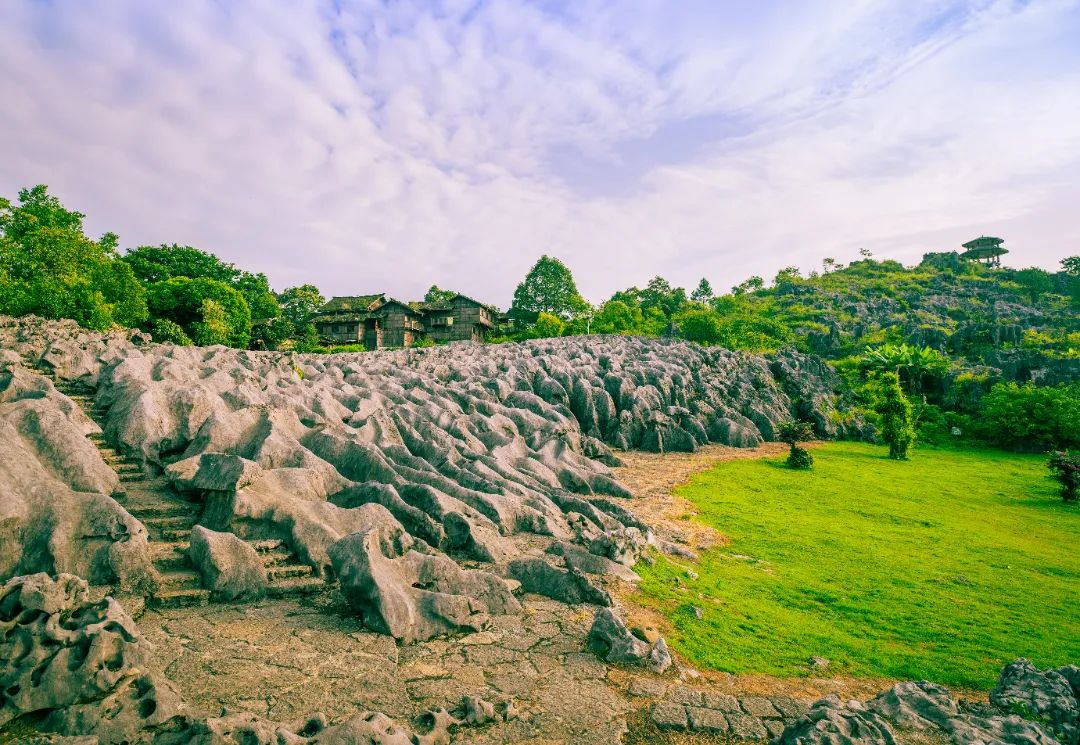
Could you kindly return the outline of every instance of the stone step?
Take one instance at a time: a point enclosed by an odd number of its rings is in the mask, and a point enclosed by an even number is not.
[[[323,579],[316,577],[298,577],[272,582],[269,586],[267,592],[268,597],[276,598],[309,595],[322,591],[326,586]]]
[[[258,552],[264,564],[267,568],[293,563],[298,563],[296,555],[283,545],[268,551]]]
[[[129,498],[124,501],[124,506],[131,515],[143,521],[158,518],[189,517],[194,519],[196,512],[196,505],[169,501],[144,502],[131,500]]]
[[[314,570],[310,566],[302,564],[284,564],[267,567],[267,577],[271,583],[292,578],[311,577],[314,575]]]
[[[159,572],[170,572],[178,570],[191,570],[192,566],[187,552],[188,544],[181,542],[170,543],[156,542],[150,542],[152,562]],[[168,546],[168,550],[157,549],[158,546]]]
[[[146,481],[145,477],[141,472],[134,472],[118,473],[121,483],[141,483]]]
[[[188,568],[189,569],[177,569],[163,572],[159,572],[161,580],[161,590],[175,590],[200,587],[201,583],[201,575],[196,570]]]
[[[168,528],[155,531],[151,531],[152,540],[167,542],[176,542],[181,541],[186,542],[190,540],[191,532],[191,528]]]
[[[284,542],[279,539],[262,539],[258,540],[254,540],[249,542],[260,554],[268,553],[284,547]]]
[[[158,592],[149,599],[151,606],[157,608],[176,608],[204,606],[210,603],[210,592],[205,589],[192,589],[168,590]]]
[[[194,515],[181,515],[179,516],[159,516],[149,517],[142,521],[149,528],[153,527],[160,530],[169,528],[182,527],[190,528],[195,523],[196,519]]]

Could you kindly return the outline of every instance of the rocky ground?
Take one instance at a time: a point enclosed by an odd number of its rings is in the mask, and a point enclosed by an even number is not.
[[[838,380],[820,360],[787,352],[769,359],[662,340],[592,337],[356,355],[305,356],[154,344],[141,334],[91,334],[69,323],[0,318],[0,580],[9,580],[0,592],[0,738],[35,743],[36,730],[76,736],[71,745],[98,742],[304,743],[587,742],[781,737],[784,742],[891,742],[892,725],[953,733],[959,742],[1003,732],[1039,743],[1044,732],[1009,710],[1019,702],[1075,745],[1075,668],[1043,673],[1022,667],[992,710],[964,711],[940,689],[905,688],[867,707],[819,697],[834,691],[865,697],[854,682],[807,679],[792,687],[776,681],[703,676],[674,660],[655,627],[623,604],[638,558],[659,550],[685,559],[722,537],[688,529],[669,487],[693,469],[769,440],[778,422],[800,416],[830,435]],[[690,454],[651,459],[628,451]]]

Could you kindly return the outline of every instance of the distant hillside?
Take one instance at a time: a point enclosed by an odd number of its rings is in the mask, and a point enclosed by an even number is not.
[[[1063,272],[1055,274],[1036,269],[991,268],[961,260],[956,253],[928,254],[918,266],[907,268],[894,261],[859,260],[844,268],[807,278],[781,273],[773,287],[754,289],[754,281],[713,302],[720,313],[754,316],[772,321],[799,348],[837,361],[883,344],[906,344],[931,347],[953,357],[957,370],[974,368],[991,378],[1052,384],[1080,378],[1080,317],[1074,296],[1078,279]]]

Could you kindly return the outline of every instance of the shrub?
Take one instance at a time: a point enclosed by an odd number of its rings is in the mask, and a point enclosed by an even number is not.
[[[907,459],[908,449],[914,444],[916,437],[914,426],[912,407],[900,386],[899,376],[894,372],[882,373],[879,379],[875,409],[881,418],[882,436],[889,446],[889,457],[898,460]]]
[[[801,469],[808,469],[812,467],[814,460],[811,453],[798,445],[798,441],[806,441],[812,439],[814,435],[813,427],[811,423],[803,421],[788,421],[780,424],[777,429],[778,440],[789,444],[790,450],[787,462],[790,468]]]
[[[367,350],[365,346],[361,344],[345,344],[331,347],[325,351],[332,354],[343,353],[357,353],[366,352]]]
[[[241,293],[223,282],[206,278],[173,277],[167,280],[154,283],[148,287],[148,304],[151,315],[155,320],[166,319],[180,326],[187,335],[198,345],[222,344],[239,348],[246,348],[250,339],[252,324],[250,309]]]
[[[538,313],[537,319],[529,331],[529,338],[549,338],[561,336],[565,328],[565,322],[556,315],[545,312]]]
[[[1021,385],[1014,383],[997,383],[984,397],[977,427],[977,434],[988,442],[1009,449],[1033,452],[1080,447],[1080,384],[1066,384],[1055,386],[1036,386],[1030,382]]]
[[[690,341],[706,344],[715,344],[721,339],[721,321],[718,315],[713,311],[705,309],[695,309],[683,313],[678,319],[678,325],[682,337]]]
[[[194,343],[179,325],[167,319],[158,319],[152,326],[150,331],[154,341],[161,343],[171,343],[183,346],[190,346]]]
[[[1051,456],[1047,464],[1054,476],[1062,485],[1062,497],[1065,502],[1075,502],[1080,496],[1080,453],[1074,454],[1067,451],[1055,451]]]

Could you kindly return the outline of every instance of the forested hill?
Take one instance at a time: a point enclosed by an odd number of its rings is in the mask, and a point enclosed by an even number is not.
[[[1040,269],[990,268],[960,259],[956,253],[927,254],[919,265],[907,268],[894,261],[860,260],[842,268],[804,278],[791,271],[779,273],[772,287],[764,288],[760,278],[752,278],[711,303],[722,320],[721,329],[733,326],[732,319],[740,319],[763,335],[757,344],[768,347],[787,342],[836,361],[887,345],[926,347],[948,354],[962,368],[980,368],[988,374],[1021,381],[1034,378],[1046,384],[1080,376],[1080,279],[1068,272],[1051,273]]]

